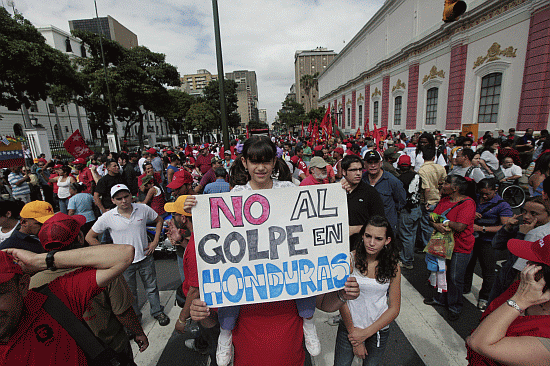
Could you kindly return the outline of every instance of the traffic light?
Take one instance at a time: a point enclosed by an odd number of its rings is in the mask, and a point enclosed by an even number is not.
[[[445,0],[444,10],[443,15],[443,21],[447,23],[450,22],[456,21],[461,15],[465,13],[467,6],[464,1],[456,0]]]

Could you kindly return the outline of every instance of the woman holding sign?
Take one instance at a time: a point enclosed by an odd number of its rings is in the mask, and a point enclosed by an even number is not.
[[[360,232],[361,242],[356,245],[356,250],[351,253],[351,273],[355,275],[361,292],[358,298],[350,301],[340,308],[342,319],[339,325],[336,340],[334,366],[348,366],[352,364],[354,356],[361,358],[364,366],[374,366],[379,364],[383,355],[389,335],[389,324],[399,315],[401,299],[399,256],[399,249],[393,238],[391,226],[385,217],[373,216],[362,228]]]
[[[334,292],[316,297],[220,308],[218,314],[221,330],[218,341],[217,362],[220,366],[227,365],[231,359],[231,345],[234,345],[234,365],[248,364],[261,365],[280,365],[303,366],[305,357],[301,341],[305,338],[306,347],[312,355],[320,354],[320,345],[312,317],[316,306],[327,311],[336,311],[345,299],[350,299],[358,296],[358,289],[354,287],[352,278],[346,282],[346,291],[338,293]],[[296,187],[290,180],[291,176],[285,163],[276,158],[276,146],[268,137],[254,136],[244,142],[241,160],[235,160],[236,170],[241,169],[248,178],[246,185],[236,185],[231,192],[247,190],[273,189],[291,187]],[[210,313],[205,303],[196,299],[190,309],[193,320],[202,320],[204,326],[214,326],[215,320],[209,317]],[[197,202],[193,197],[189,196],[185,203],[185,210],[189,211]]]

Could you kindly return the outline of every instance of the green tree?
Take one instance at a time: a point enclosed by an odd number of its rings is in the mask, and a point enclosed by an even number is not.
[[[241,117],[237,111],[238,105],[237,88],[238,84],[232,80],[224,79],[224,91],[226,102],[226,108],[228,127],[234,128],[239,127],[241,121]],[[221,129],[221,118],[219,96],[219,80],[212,80],[204,89],[204,98],[216,113],[216,123],[213,129],[216,128]]]
[[[18,13],[10,15],[5,8],[0,7],[0,104],[9,108],[20,108],[22,104],[30,106],[31,101],[45,100],[55,86],[65,87],[65,92],[78,84],[76,78],[76,70],[71,63],[67,55],[46,44],[46,40],[31,23]]]
[[[176,67],[167,63],[164,54],[152,52],[146,47],[142,46],[126,49],[115,42],[103,39],[106,62],[108,66],[109,83],[115,115],[120,119],[126,122],[124,139],[135,124],[139,124],[139,131],[138,136],[141,148],[143,147],[144,117],[144,111],[151,111],[159,115],[166,110],[170,99],[166,86],[180,86],[180,80]],[[74,32],[85,44],[90,45],[91,57],[80,61],[84,66],[82,70],[89,85],[89,92],[87,97],[98,95],[106,95],[106,88],[99,44],[99,35],[86,32]]]
[[[217,126],[218,120],[218,116],[219,112],[214,109],[208,101],[203,101],[194,104],[190,107],[186,115],[186,121],[189,125],[191,130],[195,129],[199,131],[203,136],[207,133],[212,131]]]
[[[175,131],[179,134],[183,131],[191,129],[190,125],[186,119],[186,115],[193,103],[200,102],[200,100],[179,89],[170,89],[168,92],[168,98],[167,103],[163,103],[161,110],[159,111],[159,115],[166,119],[168,121],[170,129]]]
[[[306,120],[310,120],[314,121],[317,120],[320,124],[322,120],[323,119],[326,112],[326,106],[322,106],[316,109],[311,109],[306,115]]]
[[[293,130],[295,126],[299,125],[305,119],[305,115],[304,106],[292,99],[287,97],[282,104],[282,108],[278,112],[278,117],[280,123],[288,128]]]
[[[305,106],[305,110],[308,111],[312,109],[313,103],[311,95],[311,90],[313,89],[318,90],[318,82],[317,78],[320,72],[317,72],[313,74],[307,74],[303,75],[300,79],[300,85],[304,90],[307,96]]]

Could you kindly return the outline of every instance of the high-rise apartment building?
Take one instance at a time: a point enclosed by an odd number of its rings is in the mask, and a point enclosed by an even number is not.
[[[259,109],[259,122],[262,123],[267,124],[267,110],[265,109]]]
[[[203,90],[209,82],[218,79],[217,75],[212,75],[208,70],[204,69],[199,69],[196,74],[190,74],[184,75],[181,79],[181,85],[180,89],[191,95],[203,95]]]
[[[69,25],[70,29],[81,30],[104,35],[107,39],[116,41],[126,48],[132,48],[138,46],[138,42],[137,35],[122,25],[115,19],[109,15],[106,17],[94,18],[90,19],[70,20]],[[99,27],[97,26],[99,21]]]
[[[295,71],[296,101],[303,104],[305,109],[306,113],[313,109],[317,109],[318,88],[314,86],[309,89],[305,88],[301,80],[304,75],[318,75],[324,71],[337,54],[333,50],[329,50],[325,48],[319,47],[313,50],[299,50],[295,52]]]
[[[258,96],[257,79],[255,71],[241,70],[225,74],[226,79],[234,80],[238,85],[237,89],[238,105],[238,112],[241,117],[241,127],[244,129],[252,120],[259,121],[258,104]]]

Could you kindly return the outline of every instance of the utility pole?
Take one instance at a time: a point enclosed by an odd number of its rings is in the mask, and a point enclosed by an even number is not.
[[[216,52],[217,60],[218,77],[219,87],[220,107],[222,130],[222,134],[225,152],[230,149],[229,142],[229,136],[227,116],[225,95],[224,90],[224,76],[222,55],[221,40],[219,22],[218,9],[217,0],[212,0],[213,6],[214,25],[215,35]]]

